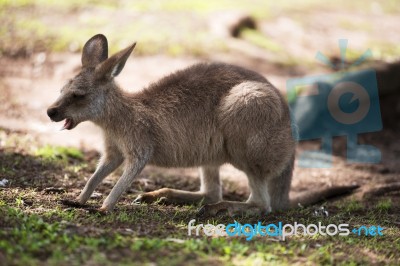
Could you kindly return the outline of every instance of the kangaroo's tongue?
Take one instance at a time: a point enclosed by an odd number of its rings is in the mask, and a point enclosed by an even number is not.
[[[62,128],[60,129],[62,130],[66,129],[70,130],[72,127],[72,120],[68,118],[65,120],[65,122]]]

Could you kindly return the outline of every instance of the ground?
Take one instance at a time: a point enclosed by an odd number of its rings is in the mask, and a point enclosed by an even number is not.
[[[399,186],[400,166],[397,161],[400,155],[399,94],[381,96],[381,109],[384,127],[382,131],[360,135],[360,143],[375,145],[382,151],[382,162],[378,164],[348,164],[345,159],[346,137],[334,138],[334,163],[332,168],[325,169],[295,168],[291,194],[319,189],[323,186],[356,184],[361,187],[350,195],[313,206],[257,217],[241,216],[195,217],[199,206],[137,205],[131,203],[138,193],[165,187],[196,190],[199,184],[196,169],[164,169],[147,166],[118,204],[115,211],[105,216],[94,213],[90,210],[99,206],[111,189],[122,169],[103,182],[85,208],[66,207],[59,201],[77,195],[95,168],[101,148],[99,129],[86,122],[72,131],[56,131],[61,125],[49,122],[45,108],[55,100],[63,83],[79,69],[80,59],[79,51],[85,40],[100,30],[108,36],[112,53],[134,41],[138,41],[137,49],[117,81],[127,90],[134,91],[175,70],[199,61],[218,60],[243,66],[262,73],[285,94],[286,80],[293,77],[332,72],[329,68],[317,63],[313,57],[318,50],[332,58],[339,57],[338,38],[348,38],[348,59],[352,61],[370,47],[374,60],[392,61],[398,57],[399,36],[393,34],[400,22],[396,2],[339,1],[334,5],[308,0],[293,6],[290,1],[270,2],[256,0],[252,6],[238,0],[228,12],[226,1],[217,1],[213,4],[201,4],[197,1],[189,1],[183,6],[174,1],[139,1],[135,6],[126,1],[115,1],[113,5],[99,0],[82,6],[77,0],[61,4],[44,1],[5,1],[1,3],[0,84],[0,265],[98,265],[154,263],[158,265],[241,265],[294,264],[397,265],[400,259],[400,201]],[[349,223],[350,227],[379,225],[384,228],[383,236],[300,236],[281,239],[274,237],[256,237],[248,242],[242,237],[188,236],[188,222],[195,218],[197,223],[227,224],[237,221],[244,223],[282,223],[325,224]],[[244,201],[248,195],[247,182],[244,175],[230,166],[224,166],[221,172],[224,184],[224,199]],[[251,15],[257,22],[257,30],[245,29],[239,38],[230,37],[225,24],[242,13]],[[297,153],[319,147],[319,141],[309,141],[298,144]],[[177,35],[176,22],[181,26]],[[128,26],[125,21],[136,21]],[[15,15],[6,17],[6,11]]]

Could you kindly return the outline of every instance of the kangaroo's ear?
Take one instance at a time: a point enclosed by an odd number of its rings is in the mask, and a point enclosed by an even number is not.
[[[108,45],[107,40],[105,36],[101,34],[97,34],[88,40],[84,46],[82,54],[82,67],[86,68],[87,67],[95,67],[99,64],[104,61],[108,58]]]
[[[117,76],[122,70],[128,58],[135,47],[136,46],[136,42],[130,46],[119,52],[106,60],[96,67],[96,77],[99,79],[109,79]]]

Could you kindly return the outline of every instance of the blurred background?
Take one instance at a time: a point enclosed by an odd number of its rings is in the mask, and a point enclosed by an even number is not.
[[[84,123],[72,131],[57,132],[61,124],[51,123],[46,114],[46,109],[56,98],[60,89],[66,81],[79,71],[81,50],[86,41],[95,34],[102,33],[108,37],[110,55],[135,41],[137,45],[123,72],[117,79],[124,89],[132,91],[139,90],[151,82],[173,71],[200,61],[221,61],[238,65],[260,72],[285,94],[287,79],[334,72],[339,69],[340,58],[339,39],[348,39],[345,68],[370,48],[371,56],[357,68],[372,66],[390,81],[390,86],[381,86],[388,96],[381,104],[384,117],[384,133],[368,133],[361,140],[375,145],[382,150],[384,164],[348,168],[344,158],[346,140],[340,137],[334,141],[335,167],[327,171],[323,170],[297,169],[295,183],[298,185],[309,177],[320,176],[319,183],[329,184],[333,182],[349,181],[349,170],[353,179],[365,182],[377,172],[393,174],[393,180],[399,171],[396,160],[400,155],[399,130],[397,117],[400,110],[398,98],[394,97],[400,86],[398,65],[400,36],[397,32],[400,25],[400,6],[398,0],[374,1],[354,0],[319,1],[315,0],[291,1],[244,0],[188,1],[151,1],[145,0],[127,1],[80,0],[62,1],[40,0],[0,0],[0,128],[23,132],[45,144],[73,146],[87,150],[101,150],[101,136],[99,130],[89,123]],[[299,151],[320,145],[319,141],[308,141],[299,145]],[[332,65],[324,64],[315,59],[317,52],[321,52]],[[226,176],[241,175],[229,167],[224,169]],[[197,175],[193,170],[189,174]]]

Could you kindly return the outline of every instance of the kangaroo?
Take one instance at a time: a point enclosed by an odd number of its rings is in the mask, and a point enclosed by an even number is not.
[[[288,105],[283,97],[271,83],[258,73],[236,66],[220,63],[200,63],[167,76],[136,93],[126,93],[113,80],[122,70],[136,43],[108,58],[108,44],[105,35],[98,34],[89,39],[84,46],[82,56],[82,71],[62,88],[60,97],[48,108],[47,113],[51,120],[57,122],[65,120],[64,129],[71,130],[83,121],[91,121],[102,129],[104,137],[104,151],[97,168],[76,200],[76,204],[85,204],[99,183],[123,163],[125,167],[123,173],[98,211],[106,212],[112,210],[121,196],[147,163],[163,167],[200,167],[201,185],[199,191],[194,192],[165,188],[139,195],[135,201],[150,203],[162,198],[169,203],[205,203],[199,213],[212,215],[222,211],[232,213],[262,213],[286,209],[297,204],[300,200],[288,200],[295,157],[295,149],[296,143],[291,133],[291,124]],[[250,190],[250,196],[246,202],[223,201],[218,167],[225,163],[229,163],[246,173]],[[308,196],[303,199],[305,203],[314,201],[315,197]]]

